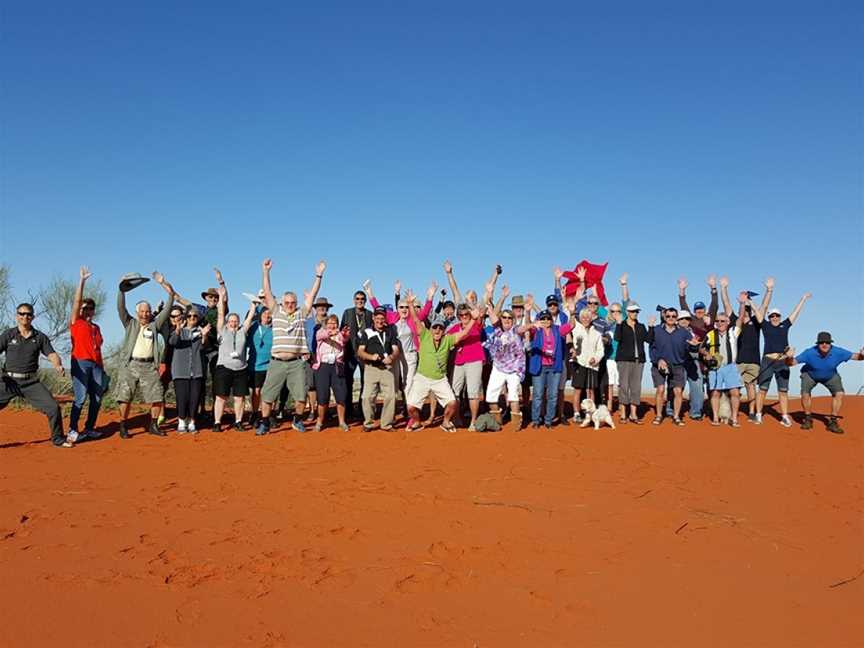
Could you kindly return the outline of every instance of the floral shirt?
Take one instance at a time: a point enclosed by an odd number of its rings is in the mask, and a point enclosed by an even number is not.
[[[521,381],[525,376],[525,352],[522,337],[517,334],[514,327],[507,331],[497,328],[491,333],[483,345],[489,352],[492,358],[494,368],[506,374],[518,374]]]

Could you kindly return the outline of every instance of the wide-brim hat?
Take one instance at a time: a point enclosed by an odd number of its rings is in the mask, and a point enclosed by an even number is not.
[[[119,289],[124,292],[131,290],[149,281],[150,279],[142,276],[138,273],[126,273],[121,278],[119,285]]]
[[[514,295],[511,300],[511,307],[524,307],[524,297],[521,295]]]
[[[312,305],[313,307],[317,307],[322,306],[330,308],[334,306],[327,299],[323,297],[318,297]]]
[[[219,294],[216,288],[211,287],[206,290],[201,292],[202,299],[206,299],[209,295],[217,298],[219,298]]]
[[[833,344],[833,340],[831,335],[828,331],[823,331],[818,333],[816,341],[816,344],[826,343]]]
[[[686,310],[682,310],[678,312],[678,319],[693,319],[693,318],[690,312]]]

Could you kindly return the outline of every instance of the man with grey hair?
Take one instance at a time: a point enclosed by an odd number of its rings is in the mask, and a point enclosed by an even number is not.
[[[159,272],[153,272],[152,277],[168,294],[168,300],[157,316],[153,317],[151,305],[146,300],[136,303],[135,318],[127,311],[125,293],[141,283],[143,279],[136,275],[125,275],[121,281],[117,301],[118,314],[125,331],[119,355],[121,364],[117,380],[116,397],[121,410],[120,438],[130,439],[127,423],[134,395],[140,385],[142,400],[150,405],[151,417],[147,432],[159,436],[167,436],[159,429],[157,421],[164,399],[164,389],[159,374],[159,364],[162,355],[160,345],[160,331],[170,316],[175,296],[174,289]]]

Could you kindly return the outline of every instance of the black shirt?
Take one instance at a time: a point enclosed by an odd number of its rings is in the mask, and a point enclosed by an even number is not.
[[[759,333],[761,326],[754,316],[747,323],[742,326],[738,341],[737,364],[759,364],[761,360]]]
[[[790,320],[786,318],[778,326],[773,326],[768,322],[764,322],[761,328],[762,334],[764,338],[764,354],[775,353],[783,353],[788,346],[788,331],[792,324]]]
[[[394,346],[398,347],[398,338],[395,330],[393,326],[388,325],[381,331],[376,331],[372,328],[363,329],[360,334],[358,347],[364,347],[365,353],[372,355],[379,354],[383,357],[392,355]],[[378,362],[365,361],[367,365],[371,365],[382,369],[387,367],[382,361]]]
[[[23,337],[17,327],[13,327],[0,334],[0,353],[5,353],[5,362],[4,367],[6,371],[14,373],[35,373],[38,368],[39,353],[47,355],[55,352],[48,337],[37,329],[32,329],[29,337]]]
[[[614,338],[618,343],[617,351],[615,361],[636,362],[645,362],[645,356],[644,345],[648,338],[648,332],[645,326],[640,322],[635,323],[635,329],[630,327],[625,321],[616,325],[614,333]]]

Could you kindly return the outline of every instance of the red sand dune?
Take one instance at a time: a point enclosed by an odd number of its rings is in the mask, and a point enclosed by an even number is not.
[[[811,432],[783,428],[772,418],[761,427],[713,428],[705,424],[624,426],[615,431],[574,428],[447,434],[435,427],[418,433],[335,431],[301,435],[286,429],[266,438],[235,432],[163,439],[141,434],[126,442],[116,436],[63,451],[49,445],[44,417],[29,411],[4,411],[0,417],[0,562],[2,593],[0,644],[7,646],[676,646],[860,646],[864,635],[863,398],[848,398],[843,437],[828,433],[820,421]]]

